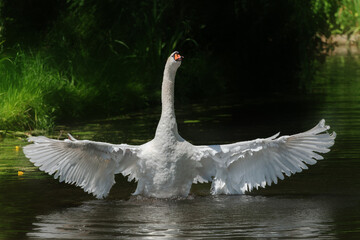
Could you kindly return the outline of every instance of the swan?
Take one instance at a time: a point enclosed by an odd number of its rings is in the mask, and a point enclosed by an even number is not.
[[[167,60],[163,76],[161,100],[162,104],[161,116],[153,140],[141,145],[115,144],[85,140],[77,140],[69,134],[69,139],[61,140],[50,139],[44,136],[32,136],[27,140],[34,143],[25,146],[23,150],[26,156],[36,166],[60,181],[81,187],[85,192],[93,194],[97,198],[101,199],[107,196],[115,181],[114,175],[119,173],[128,177],[128,181],[137,180],[137,188],[133,194],[148,197],[162,198],[185,197],[189,194],[192,183],[212,182],[211,189],[211,194],[243,194],[254,189],[275,183],[280,179],[302,171],[323,158],[319,153],[326,153],[334,143],[336,133],[328,133],[329,126],[325,125],[325,120],[321,120],[315,127],[305,132],[293,135],[279,137],[279,133],[271,137],[222,145],[196,146],[183,139],[178,132],[174,106],[174,86],[176,73],[182,62],[183,58],[178,51],[174,51]]]

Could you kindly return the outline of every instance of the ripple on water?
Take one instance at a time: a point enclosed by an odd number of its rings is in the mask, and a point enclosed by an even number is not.
[[[207,238],[217,239],[243,237],[292,237],[296,236],[302,238],[335,238],[333,211],[339,199],[334,198],[329,202],[328,197],[309,197],[303,198],[283,197],[235,196],[223,196],[213,197],[209,196],[190,199],[176,200],[141,199],[137,198],[129,201],[116,201],[96,200],[86,202],[80,206],[44,215],[37,216],[33,226],[33,231],[26,235],[31,238],[50,239],[54,238],[61,239],[114,239],[118,238],[165,239],[188,238],[196,239]]]

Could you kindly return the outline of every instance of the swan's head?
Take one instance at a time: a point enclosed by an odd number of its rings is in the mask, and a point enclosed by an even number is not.
[[[178,70],[177,69],[181,64],[182,60],[184,57],[180,55],[181,54],[177,51],[176,51],[172,53],[169,57],[167,61],[167,67],[174,70]]]

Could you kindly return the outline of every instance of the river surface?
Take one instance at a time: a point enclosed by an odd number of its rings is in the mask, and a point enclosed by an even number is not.
[[[116,183],[105,200],[97,200],[76,187],[61,183],[34,167],[24,156],[21,148],[27,144],[22,138],[8,137],[0,139],[0,239],[203,239],[270,238],[360,239],[360,56],[337,55],[329,57],[311,85],[311,94],[287,95],[271,94],[267,96],[251,96],[241,104],[204,104],[177,106],[177,115],[180,135],[194,144],[220,144],[271,136],[279,131],[283,134],[291,134],[307,130],[314,126],[323,118],[337,134],[336,142],[331,151],[324,155],[325,159],[319,162],[308,170],[281,181],[276,185],[255,191],[248,195],[234,196],[211,196],[209,192],[210,184],[193,185],[190,196],[185,199],[157,200],[131,196],[137,185],[133,182],[128,183],[122,176],[116,176]],[[74,124],[70,126],[58,126],[52,137],[64,138],[64,133],[71,132],[76,138],[117,143],[140,144],[152,139],[160,113],[160,108],[110,119]],[[24,171],[23,176],[18,176],[18,171]]]

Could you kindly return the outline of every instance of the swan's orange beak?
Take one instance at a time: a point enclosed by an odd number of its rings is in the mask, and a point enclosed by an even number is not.
[[[174,54],[174,60],[177,61],[183,61],[181,60],[185,57],[181,56],[178,52]]]

